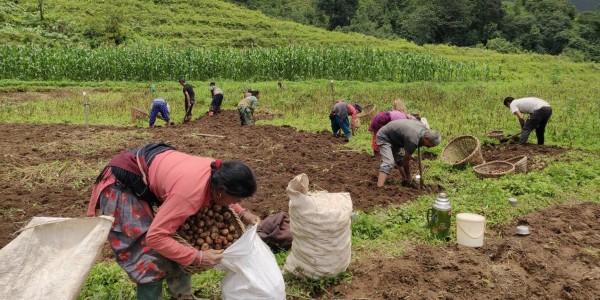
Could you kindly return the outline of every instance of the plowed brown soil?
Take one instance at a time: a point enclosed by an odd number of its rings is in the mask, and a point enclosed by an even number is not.
[[[377,189],[375,183],[380,160],[368,154],[345,149],[342,139],[332,137],[329,132],[307,133],[284,126],[239,126],[237,114],[226,110],[221,116],[204,117],[186,124],[165,128],[145,128],[100,126],[56,125],[1,124],[0,129],[0,219],[0,248],[14,238],[13,234],[34,216],[84,217],[91,186],[97,174],[113,155],[119,152],[152,142],[168,142],[183,152],[225,160],[240,159],[249,164],[257,175],[259,190],[255,196],[241,203],[262,217],[281,211],[288,211],[288,198],[284,191],[288,183],[296,174],[307,173],[312,188],[338,192],[350,192],[355,209],[369,212],[377,206],[398,205],[416,198],[422,191],[400,187],[398,171],[394,172],[385,188]],[[489,233],[484,248],[472,249],[451,246],[439,248],[421,247],[408,251],[403,257],[379,260],[365,259],[349,267],[355,276],[351,284],[334,287],[326,297],[350,298],[365,297],[376,299],[429,298],[464,298],[468,297],[509,299],[534,298],[599,299],[598,251],[600,239],[598,232],[599,206],[594,203],[570,207],[559,207],[526,217],[533,230],[530,237],[512,237],[513,226],[506,226]],[[507,145],[484,147],[485,161],[506,159],[527,153],[537,167],[536,157],[541,154],[548,156],[563,153],[565,149],[549,146],[528,146]],[[444,188],[431,184],[426,190],[435,193]],[[425,152],[424,159],[436,159],[435,155]],[[412,169],[415,173],[418,165],[413,160]],[[110,251],[104,250],[105,258],[111,257]],[[502,240],[493,236],[506,236]]]

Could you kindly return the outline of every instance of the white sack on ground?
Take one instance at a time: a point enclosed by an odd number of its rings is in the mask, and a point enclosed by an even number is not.
[[[352,203],[349,193],[329,193],[325,191],[309,192],[309,180],[306,174],[300,174],[290,181],[286,190],[289,197],[289,210],[291,231],[293,239],[291,251],[284,266],[284,271],[313,278],[335,275],[346,270],[350,262],[351,256],[351,225]]]
[[[113,221],[113,217],[101,217],[77,219],[65,218],[34,217],[30,222],[13,241],[0,250],[0,299],[76,299],[107,237]]]
[[[232,245],[225,250],[220,264],[216,266],[217,269],[227,271],[221,285],[222,289],[222,295],[224,300],[247,300],[252,299],[275,300],[282,300],[286,298],[285,285],[281,270],[280,270],[275,257],[266,243],[264,243],[257,233],[257,226],[252,226]]]

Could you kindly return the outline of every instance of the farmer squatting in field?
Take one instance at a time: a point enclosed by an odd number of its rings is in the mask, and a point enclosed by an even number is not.
[[[253,118],[253,114],[257,106],[258,101],[260,98],[260,93],[258,90],[254,91],[253,90],[249,90],[244,93],[242,100],[238,103],[237,108],[240,118],[241,125],[252,125],[254,121]]]
[[[137,284],[137,299],[162,299],[162,282],[165,278],[174,299],[197,299],[192,295],[191,284],[191,276],[183,272],[181,266],[193,266],[209,269],[219,263],[223,256],[223,250],[205,250],[201,251],[180,243],[172,237],[185,220],[213,202],[219,205],[229,205],[232,210],[240,215],[243,223],[250,224],[260,223],[260,218],[241,207],[238,203],[244,198],[252,196],[258,187],[252,170],[246,165],[238,161],[221,162],[210,158],[187,155],[166,144],[148,144],[143,147],[123,152],[113,157],[97,178],[91,195],[87,216],[95,216],[98,208],[101,215],[108,215],[115,218],[108,238],[117,262],[127,273],[130,279]],[[155,215],[152,211],[152,204],[160,207]]]
[[[352,105],[342,100],[336,100],[336,102],[332,108],[329,116],[334,137],[340,136],[338,134],[341,128],[345,135],[345,141],[348,142],[349,140],[355,133],[357,115],[357,111],[362,113],[362,108],[359,104],[355,103]],[[351,116],[351,122],[348,121],[348,116]]]
[[[506,97],[503,102],[506,107],[510,109],[512,113],[518,117],[520,126],[522,130],[521,135],[519,140],[519,144],[525,144],[531,132],[535,129],[536,131],[537,141],[538,145],[544,145],[544,137],[546,125],[552,114],[552,108],[547,102],[539,98],[531,97],[516,99],[512,97]],[[529,114],[529,116],[525,122],[523,114]]]
[[[380,150],[382,161],[379,171],[377,186],[382,187],[385,183],[385,181],[392,170],[394,165],[398,165],[402,179],[402,186],[410,186],[410,164],[411,157],[415,150],[421,146],[432,147],[439,145],[441,141],[441,136],[439,132],[434,130],[429,130],[424,124],[417,120],[397,120],[388,123],[379,130],[376,137],[376,143]]]

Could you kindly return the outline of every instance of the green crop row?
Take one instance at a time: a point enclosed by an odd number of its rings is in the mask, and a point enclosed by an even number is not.
[[[161,47],[119,47],[90,49],[73,47],[57,48],[47,48],[40,46],[7,46],[0,47],[0,78],[26,80],[118,81],[175,80],[182,77],[195,80],[225,79],[238,81],[249,80],[281,80],[326,79],[405,82],[426,81],[445,82],[475,80],[490,80],[501,76],[501,69],[474,62],[460,62],[412,52],[392,52],[365,48],[357,50],[347,48],[294,46],[275,48],[253,48],[241,50],[230,48],[196,49],[172,49]]]

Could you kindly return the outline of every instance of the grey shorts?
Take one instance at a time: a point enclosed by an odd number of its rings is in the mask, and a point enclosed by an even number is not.
[[[388,174],[390,174],[393,169],[395,164],[402,162],[405,155],[405,152],[403,148],[395,148],[389,143],[377,139],[376,142],[380,149],[380,153],[382,160],[379,171]]]

